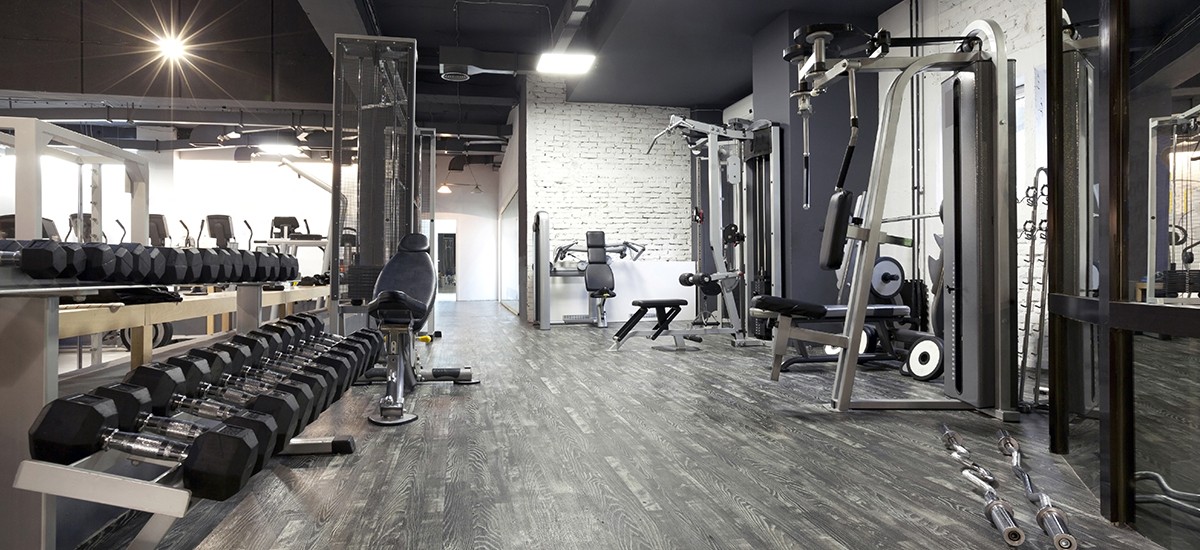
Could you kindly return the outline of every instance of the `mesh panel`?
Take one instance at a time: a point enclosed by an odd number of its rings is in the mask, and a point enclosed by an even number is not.
[[[366,300],[371,298],[375,277],[396,249],[402,237],[418,229],[414,205],[419,205],[414,168],[415,139],[413,117],[415,42],[409,39],[338,36],[335,63],[337,72],[335,104],[335,159],[341,162],[343,168],[335,173],[335,182],[345,199],[345,208],[338,214],[341,242],[338,251],[343,288],[339,287],[335,296]]]

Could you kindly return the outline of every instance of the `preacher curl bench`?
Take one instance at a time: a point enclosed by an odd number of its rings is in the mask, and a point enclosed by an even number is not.
[[[417,420],[417,416],[404,408],[405,396],[418,382],[433,381],[449,381],[458,384],[474,384],[480,381],[474,380],[470,367],[420,369],[414,361],[414,335],[418,333],[428,318],[436,296],[436,273],[429,251],[429,243],[426,236],[419,234],[409,234],[402,239],[397,252],[384,267],[377,279],[374,290],[375,297],[368,305],[369,314],[379,322],[383,334],[386,359],[386,390],[379,402],[379,412],[368,417],[371,423],[388,426],[401,425]]]

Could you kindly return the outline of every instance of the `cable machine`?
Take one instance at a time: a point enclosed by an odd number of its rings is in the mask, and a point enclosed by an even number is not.
[[[977,21],[968,25],[962,36],[894,38],[884,29],[871,36],[848,24],[811,25],[794,31],[796,44],[786,50],[783,58],[798,65],[800,88],[794,92],[806,134],[815,98],[833,84],[845,80],[850,88],[850,138],[834,195],[830,198],[821,250],[821,267],[831,270],[841,269],[847,257],[851,263],[846,271],[851,283],[846,316],[840,335],[833,337],[840,349],[831,403],[839,412],[851,409],[979,409],[1005,420],[1017,420],[1014,208],[1014,130],[1013,67],[1007,56],[1003,31],[992,21]],[[945,304],[945,361],[944,392],[950,399],[854,399],[853,390],[878,245],[899,240],[881,231],[902,105],[907,87],[916,75],[934,71],[952,73],[941,85],[944,186],[944,283],[939,291]],[[859,71],[899,72],[884,98],[867,190],[859,200],[843,187],[857,139],[856,75]],[[957,51],[913,57],[889,57],[890,48],[957,43]],[[865,57],[832,57],[843,51],[865,51]],[[807,199],[810,187],[805,169],[804,192]]]

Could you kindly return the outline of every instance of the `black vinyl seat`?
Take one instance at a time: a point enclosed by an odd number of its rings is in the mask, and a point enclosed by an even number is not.
[[[797,319],[811,320],[832,319],[845,319],[848,307],[844,305],[826,305],[818,304],[775,296],[760,295],[753,298],[750,303],[752,308],[775,313]],[[894,319],[906,317],[911,313],[908,306],[892,304],[867,304],[867,318],[877,318]]]
[[[585,287],[590,298],[605,299],[616,297],[613,289],[615,285],[614,276],[611,268],[608,264],[604,231],[588,231],[586,235],[587,253],[587,263],[584,273],[584,279]]]
[[[374,288],[375,297],[368,305],[368,312],[383,323],[411,323],[411,331],[418,332],[428,317],[435,299],[437,282],[436,272],[429,250],[429,238],[420,234],[409,234],[402,239],[397,251],[380,272]]]

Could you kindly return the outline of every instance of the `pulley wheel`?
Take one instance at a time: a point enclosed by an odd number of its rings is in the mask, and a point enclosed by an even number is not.
[[[885,256],[877,258],[871,277],[871,291],[877,298],[887,300],[893,298],[900,292],[904,278],[904,272],[900,263],[895,258]]]
[[[905,365],[915,380],[926,381],[935,379],[941,376],[943,372],[943,347],[942,342],[938,337],[929,336],[914,342],[909,351]]]

